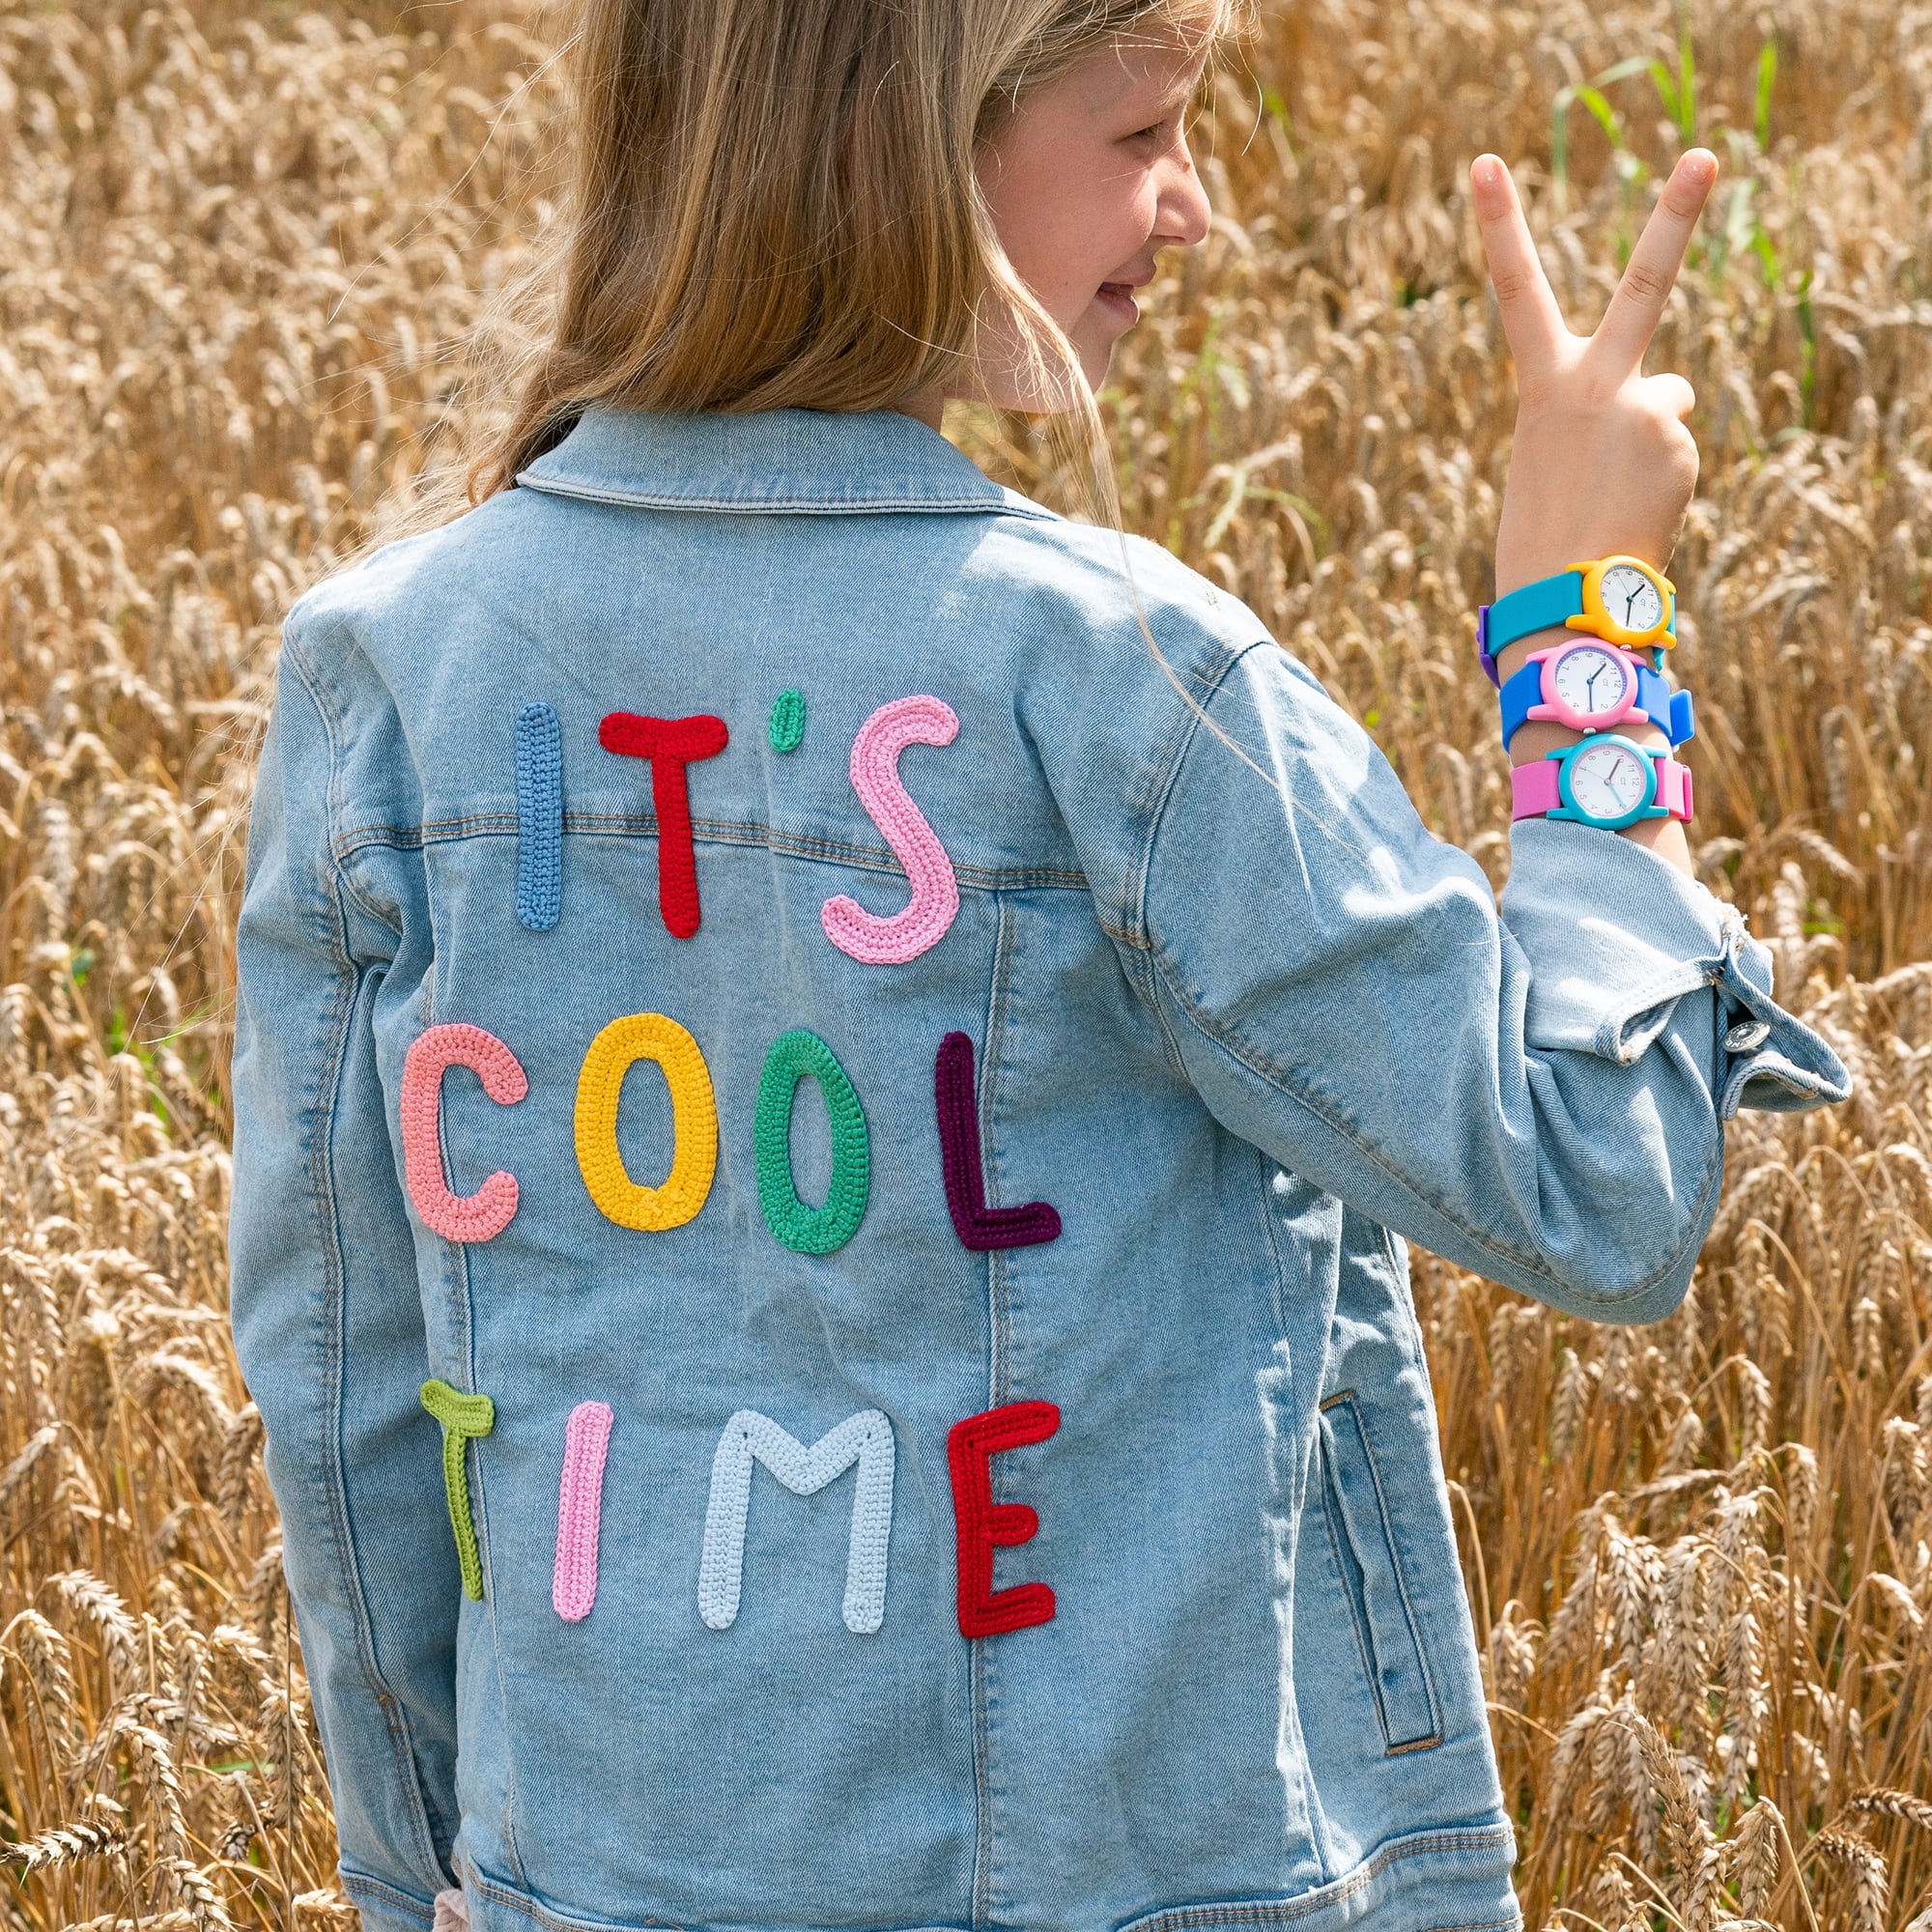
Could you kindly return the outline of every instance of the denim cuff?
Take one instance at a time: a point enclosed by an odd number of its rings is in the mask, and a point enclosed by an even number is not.
[[[1743,1106],[1771,1111],[1800,1111],[1843,1100],[1851,1092],[1847,1068],[1820,1035],[1779,1008],[1772,997],[1772,955],[1747,930],[1738,910],[1634,841],[1564,821],[1526,818],[1512,829],[1512,872],[1501,900],[1501,915],[1531,966],[1524,1035],[1532,1049],[1582,1052],[1627,1066],[1654,1043],[1685,996],[1710,989],[1717,999],[1718,1063],[1712,1094],[1720,1118],[1729,1119]]]

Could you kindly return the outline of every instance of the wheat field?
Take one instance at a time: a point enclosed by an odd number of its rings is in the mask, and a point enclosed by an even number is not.
[[[1416,1281],[1530,1928],[1932,1928],[1932,8],[1914,0],[1589,5],[1582,0],[1269,0],[1255,41],[1218,80],[1201,128],[1218,231],[1163,283],[1106,396],[1128,520],[1242,596],[1365,719],[1437,828],[1501,874],[1507,773],[1472,644],[1508,445],[1511,387],[1462,182],[1483,146],[1514,160],[1572,321],[1592,322],[1662,168],[1692,137],[1717,148],[1727,170],[1654,358],[1696,383],[1704,475],[1674,570],[1686,611],[1677,668],[1698,693],[1699,867],[1774,946],[1782,996],[1828,1034],[1857,1072],[1858,1097],[1833,1115],[1737,1122],[1721,1211],[1683,1311],[1652,1330],[1595,1330],[1419,1256]],[[302,587],[366,540],[490,409],[490,347],[525,325],[500,300],[555,214],[558,21],[519,1],[3,1],[0,14],[0,1909],[19,1928],[345,1924],[326,1787],[281,1581],[277,1529],[223,1319],[232,933],[250,776],[283,611]],[[1018,430],[968,419],[959,434],[1029,489],[1065,484]]]

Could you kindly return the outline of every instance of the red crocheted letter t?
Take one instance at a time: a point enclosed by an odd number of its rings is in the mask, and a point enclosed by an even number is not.
[[[601,720],[599,743],[612,753],[645,759],[651,764],[653,804],[659,830],[659,903],[666,928],[674,936],[686,940],[696,935],[700,920],[687,774],[688,764],[716,756],[725,748],[729,735],[723,720],[705,713],[673,720],[615,711]]]
[[[1054,1591],[1044,1583],[1033,1581],[995,1592],[992,1588],[994,1548],[1025,1544],[1037,1532],[1038,1518],[1031,1506],[992,1501],[991,1458],[995,1454],[1043,1441],[1057,1433],[1062,1416],[1056,1404],[1031,1399],[965,1418],[953,1426],[948,1437],[948,1457],[954,1501],[957,1547],[957,1617],[962,1636],[971,1639],[1008,1633],[1053,1619],[1057,1610]]]

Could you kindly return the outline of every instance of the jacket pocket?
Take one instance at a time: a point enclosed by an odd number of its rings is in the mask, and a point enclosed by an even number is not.
[[[1337,1559],[1388,1751],[1422,1749],[1442,1740],[1434,1691],[1389,1521],[1379,1477],[1355,1391],[1346,1390],[1324,1400],[1320,1412],[1325,1508],[1334,1536]]]

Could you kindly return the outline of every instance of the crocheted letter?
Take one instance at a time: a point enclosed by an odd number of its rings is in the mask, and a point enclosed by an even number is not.
[[[935,1065],[935,1097],[945,1190],[957,1237],[967,1249],[981,1252],[1048,1242],[1058,1237],[1063,1227],[1057,1210],[1044,1200],[993,1209],[986,1205],[975,1080],[974,1047],[969,1036],[955,1031],[943,1037]]]
[[[450,1191],[442,1164],[440,1107],[443,1073],[457,1065],[476,1072],[490,1099],[505,1106],[521,1101],[527,1091],[527,1077],[510,1047],[486,1030],[468,1023],[430,1026],[411,1046],[406,1057],[399,1110],[408,1191],[424,1224],[445,1238],[462,1242],[485,1242],[501,1233],[516,1213],[519,1196],[518,1180],[508,1171],[492,1172],[475,1193],[462,1198]]]
[[[559,920],[562,875],[561,731],[556,712],[548,703],[534,702],[523,706],[516,719],[516,769],[518,803],[518,846],[517,919],[526,929],[537,932],[554,930]]]
[[[855,1634],[875,1633],[883,1623],[892,1514],[895,1450],[890,1420],[877,1408],[855,1412],[808,1448],[761,1412],[742,1408],[729,1418],[716,1451],[700,1557],[698,1600],[702,1621],[714,1631],[727,1630],[737,1619],[753,1462],[760,1463],[793,1494],[811,1495],[857,1463],[842,1614],[846,1627]]]
[[[646,759],[651,765],[653,805],[659,827],[659,903],[666,928],[675,937],[688,940],[697,932],[700,916],[689,795],[688,765],[719,755],[725,748],[729,735],[723,720],[704,713],[675,720],[615,711],[602,719],[599,742],[613,753]]]
[[[593,1040],[581,1069],[575,1107],[575,1142],[581,1172],[594,1204],[612,1223],[644,1232],[667,1232],[694,1219],[706,1203],[716,1171],[718,1127],[714,1090],[703,1056],[691,1033],[662,1013],[628,1014],[608,1024]],[[667,1179],[656,1188],[633,1182],[624,1165],[617,1139],[619,1105],[626,1072],[639,1060],[655,1061],[664,1073],[672,1102],[673,1156]]]
[[[594,1401],[579,1404],[569,1415],[560,1489],[556,1551],[554,1571],[553,1603],[558,1616],[567,1621],[580,1622],[589,1614],[596,1597],[602,1485],[608,1445],[613,1418],[610,1406]]]
[[[930,696],[909,696],[877,708],[859,730],[850,754],[850,778],[854,789],[905,869],[912,891],[907,907],[889,918],[873,915],[845,894],[825,901],[820,914],[824,930],[836,947],[865,964],[904,964],[935,945],[949,929],[960,905],[955,876],[948,855],[898,777],[897,764],[901,752],[913,743],[945,747],[956,737],[959,720],[950,706]]]
[[[994,1548],[1024,1545],[1039,1527],[1037,1513],[1025,1504],[993,1502],[990,1460],[995,1454],[1043,1441],[1058,1432],[1061,1410],[1049,1401],[1023,1401],[960,1420],[949,1433],[948,1457],[954,1500],[957,1548],[957,1616],[961,1635],[970,1639],[1007,1633],[1053,1619],[1056,1612],[1055,1593],[1044,1583],[1029,1582],[996,1592],[992,1588]]]
[[[864,1217],[869,1189],[869,1143],[864,1113],[855,1090],[830,1047],[812,1032],[801,1029],[781,1035],[769,1051],[760,1079],[754,1124],[755,1162],[760,1206],[774,1236],[796,1253],[821,1255],[835,1251],[852,1237]],[[797,1192],[791,1166],[790,1122],[795,1091],[807,1075],[816,1080],[829,1115],[832,1143],[832,1177],[823,1206],[808,1208]]]
[[[468,1487],[466,1454],[468,1440],[488,1435],[494,1428],[494,1404],[487,1395],[463,1393],[439,1378],[423,1382],[419,1392],[421,1406],[442,1425],[442,1460],[447,1505],[458,1552],[464,1590],[472,1601],[483,1599],[483,1585],[479,1548],[474,1528]]]

